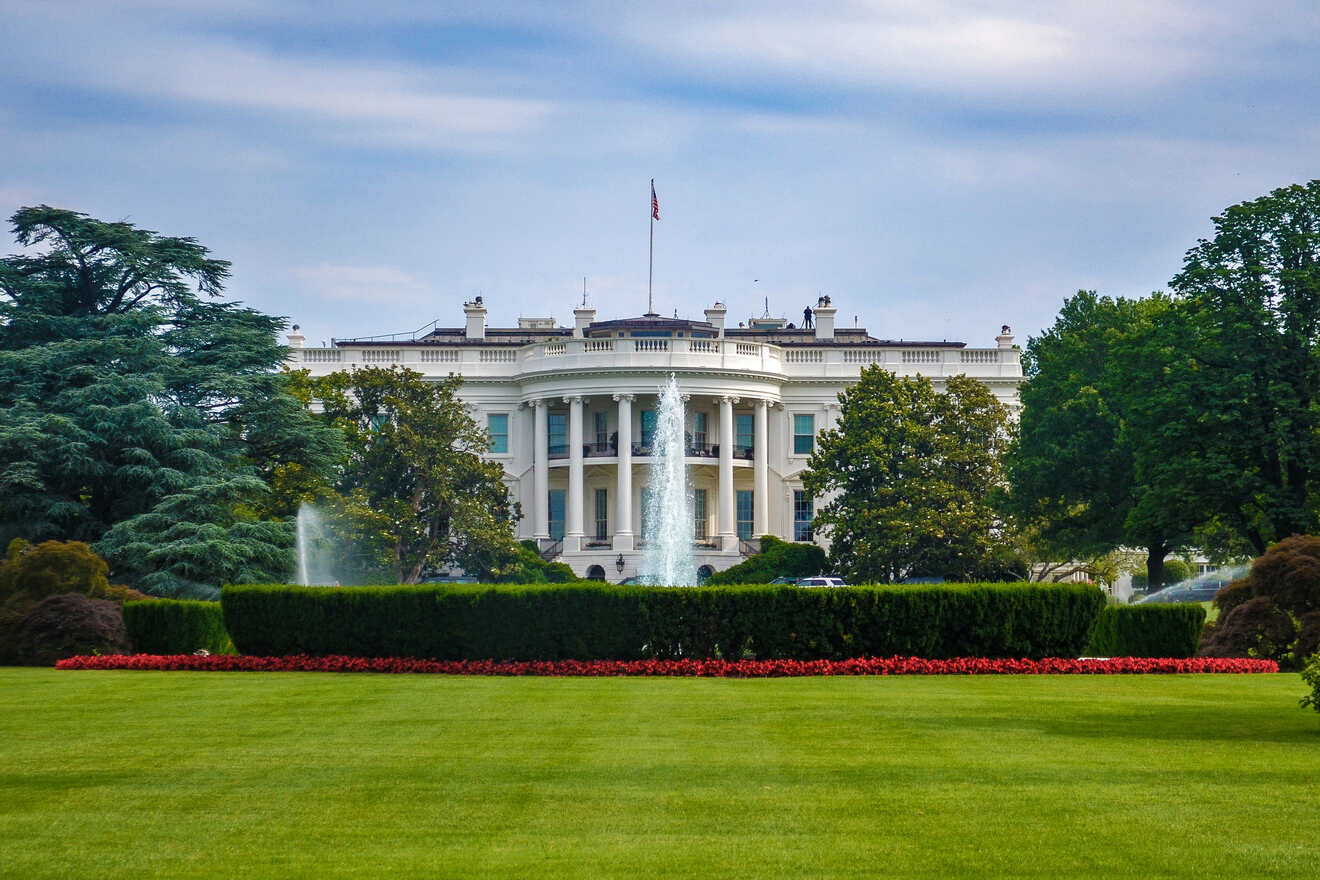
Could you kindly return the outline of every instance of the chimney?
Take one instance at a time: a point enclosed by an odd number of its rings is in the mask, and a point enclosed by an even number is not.
[[[717,331],[717,337],[724,338],[724,330],[725,318],[727,310],[722,302],[716,301],[713,306],[704,311],[707,322],[714,326]]]
[[[995,338],[999,349],[1004,350],[1012,350],[1013,346],[1014,335],[1010,326],[1005,324],[1001,328],[1001,333]]]
[[[473,302],[464,302],[464,310],[466,318],[466,336],[469,340],[474,339],[484,339],[486,325],[485,320],[487,311],[482,301],[482,297],[478,295]]]
[[[295,324],[292,327],[292,332],[288,334],[288,347],[293,348],[303,348],[305,341],[305,336],[301,334],[299,325]]]
[[[573,334],[573,338],[584,338],[587,327],[595,320],[596,309],[585,306],[585,305],[574,309],[575,323]]]
[[[815,337],[819,340],[834,340],[835,319],[837,309],[831,305],[828,297],[820,297],[814,311]]]

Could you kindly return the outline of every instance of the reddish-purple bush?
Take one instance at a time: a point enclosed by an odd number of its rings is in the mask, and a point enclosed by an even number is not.
[[[1257,596],[1233,609],[1219,619],[1202,642],[1199,655],[1206,657],[1255,657],[1277,659],[1290,650],[1297,635],[1296,627],[1291,617],[1265,596]]]
[[[130,648],[120,605],[112,601],[90,598],[78,592],[46,597],[15,626],[5,662],[27,665],[51,665],[61,659],[77,655],[127,653]]]
[[[1298,663],[1320,651],[1320,611],[1315,611],[1302,616],[1299,620],[1300,629],[1294,647],[1295,658]]]

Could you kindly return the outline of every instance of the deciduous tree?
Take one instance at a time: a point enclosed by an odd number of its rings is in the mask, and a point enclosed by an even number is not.
[[[1008,550],[1006,537],[1000,533],[989,496],[1001,483],[999,457],[1007,436],[1007,412],[984,384],[963,376],[951,377],[941,393],[924,377],[899,377],[878,366],[864,368],[858,382],[840,395],[841,413],[837,428],[822,432],[803,478],[804,489],[825,500],[815,515],[814,528],[824,529],[831,542],[831,562],[852,583],[898,581],[917,574],[964,581],[993,575]]]

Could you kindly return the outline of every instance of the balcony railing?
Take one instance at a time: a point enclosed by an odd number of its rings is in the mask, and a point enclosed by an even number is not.
[[[617,442],[583,444],[583,458],[615,457],[618,453]],[[720,444],[704,444],[688,443],[685,449],[685,456],[696,458],[718,458],[720,453]],[[552,460],[561,460],[569,458],[570,447],[565,444],[548,445],[548,458]],[[754,445],[734,445],[732,458],[751,461],[754,457]],[[654,454],[654,449],[650,444],[642,443],[631,443],[632,455],[636,457],[648,457]]]

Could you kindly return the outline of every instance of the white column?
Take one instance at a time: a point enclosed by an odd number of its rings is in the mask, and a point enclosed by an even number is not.
[[[547,401],[537,400],[532,403],[535,411],[534,427],[534,538],[538,540],[549,540],[548,473],[548,416]]]
[[[720,399],[720,448],[718,464],[718,526],[721,550],[736,551],[737,547],[735,512],[735,498],[733,484],[733,449],[734,439],[733,408],[736,398],[724,395]]]
[[[631,405],[634,395],[623,393],[612,396],[618,403],[617,449],[618,467],[616,501],[616,511],[613,541],[613,550],[633,550],[632,508]]]
[[[583,404],[581,395],[563,398],[570,406],[568,421],[569,465],[569,482],[566,515],[564,547],[564,552],[573,552],[580,551],[583,537],[584,506],[583,437]]]
[[[768,505],[769,497],[768,456],[768,410],[771,403],[767,400],[762,400],[755,403],[754,448],[754,512],[753,537],[758,538],[769,533]]]

